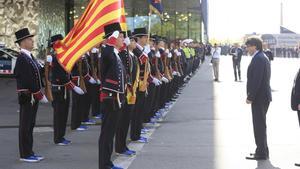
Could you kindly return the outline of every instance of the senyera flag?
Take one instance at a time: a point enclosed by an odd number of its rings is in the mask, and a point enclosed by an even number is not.
[[[71,72],[74,65],[82,56],[92,48],[99,44],[103,41],[104,31],[104,26],[116,22],[120,22],[123,31],[127,31],[126,19],[123,0],[91,0],[82,16],[81,16],[79,20],[63,40],[57,42],[53,45],[55,52],[56,50],[58,60],[63,67],[67,72]]]
[[[162,12],[163,14],[163,8],[161,0],[148,0],[148,1],[150,5],[150,11],[155,13],[161,17],[161,18],[163,17]]]

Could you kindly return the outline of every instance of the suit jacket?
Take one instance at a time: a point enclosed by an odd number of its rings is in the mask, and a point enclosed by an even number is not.
[[[291,96],[291,106],[292,110],[296,111],[298,110],[298,106],[300,103],[300,70],[299,68],[298,72],[295,77],[293,86]]]
[[[270,84],[270,78],[271,74],[270,63],[267,57],[263,52],[259,51],[252,59],[251,62],[248,67],[247,76],[247,99],[253,102],[269,102],[272,100]]]
[[[232,49],[231,47],[230,53],[232,56],[232,60],[234,61],[241,62],[241,59],[243,54],[243,50],[240,48],[233,47]],[[237,53],[237,55],[235,54]],[[237,52],[236,51],[237,49]]]

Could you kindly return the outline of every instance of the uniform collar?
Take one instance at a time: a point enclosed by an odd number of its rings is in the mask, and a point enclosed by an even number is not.
[[[32,59],[32,56],[31,52],[25,49],[21,48],[21,52],[28,56],[28,57]]]

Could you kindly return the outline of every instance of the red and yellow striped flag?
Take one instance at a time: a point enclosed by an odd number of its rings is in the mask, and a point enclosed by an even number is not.
[[[115,22],[119,22],[123,31],[126,31],[127,29],[124,5],[123,0],[91,0],[82,16],[72,29],[63,40],[57,41],[54,45],[54,49],[57,54],[57,58],[60,63],[67,72],[71,72],[72,69],[77,60],[88,51],[92,48],[101,43],[105,34],[104,30],[104,26]]]

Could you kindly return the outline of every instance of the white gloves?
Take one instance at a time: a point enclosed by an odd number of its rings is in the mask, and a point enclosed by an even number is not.
[[[53,59],[51,55],[47,55],[46,57],[46,61],[49,63],[50,63],[54,60]]]
[[[170,49],[166,49],[165,51],[168,55],[170,53],[169,50]]]
[[[172,53],[170,53],[172,52],[168,53],[168,58],[172,58]]]
[[[130,42],[130,40],[127,36],[124,40],[124,43],[127,45],[125,46],[129,46]]]
[[[146,45],[144,48],[144,52],[147,54],[151,52],[150,45]]]
[[[89,79],[89,83],[94,84],[96,84],[97,83],[95,79],[92,77]]]
[[[101,83],[101,82],[98,78],[97,80],[97,84],[100,85]]]
[[[114,31],[112,35],[110,37],[118,38],[119,36],[119,31]]]
[[[48,101],[45,95],[44,94],[41,100],[39,100],[39,102],[44,103],[48,103]]]
[[[156,84],[155,85],[155,86],[159,86],[160,84],[160,82],[157,78],[153,77],[152,83]]]
[[[84,94],[84,91],[79,87],[75,86],[73,89],[77,94],[82,95]]]
[[[173,71],[172,74],[174,76],[179,76],[180,77],[181,76],[179,72],[175,71]]]
[[[162,81],[166,83],[170,82],[169,81],[167,78],[163,77],[162,76]]]
[[[92,48],[91,53],[95,54],[96,53],[98,52],[98,49],[96,48]]]
[[[157,58],[160,58],[161,56],[160,52],[158,50],[155,55]]]
[[[174,52],[177,56],[181,56],[181,52],[180,52],[176,49],[175,48]]]

